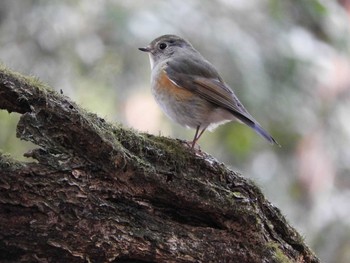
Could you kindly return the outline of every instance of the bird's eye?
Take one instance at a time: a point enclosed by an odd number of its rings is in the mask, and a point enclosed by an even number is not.
[[[159,46],[159,48],[163,50],[164,49],[168,46],[167,45],[166,43],[160,43]]]

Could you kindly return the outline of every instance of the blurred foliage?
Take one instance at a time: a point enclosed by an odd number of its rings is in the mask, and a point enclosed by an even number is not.
[[[77,101],[84,107],[111,121],[116,121],[143,131],[191,140],[194,132],[180,127],[166,119],[155,104],[149,90],[150,69],[147,56],[136,49],[162,34],[175,33],[186,38],[210,61],[216,66],[224,79],[231,86],[253,116],[278,140],[282,147],[272,147],[248,128],[239,124],[225,124],[212,133],[206,132],[200,140],[201,148],[260,184],[266,194],[284,213],[306,238],[324,262],[350,262],[349,228],[350,162],[350,66],[349,1],[291,0],[280,1],[276,0],[226,0],[154,1],[100,0],[96,1],[42,0],[13,1],[4,0],[0,4],[0,62],[24,74],[37,76],[43,81]],[[15,138],[15,129],[19,116],[2,111],[0,115],[0,149],[24,160],[22,154],[33,146]]]

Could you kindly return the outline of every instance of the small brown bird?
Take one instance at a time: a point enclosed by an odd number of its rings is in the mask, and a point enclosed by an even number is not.
[[[219,125],[233,120],[237,120],[249,126],[268,141],[273,144],[278,144],[272,136],[266,131],[261,126],[248,112],[230,88],[223,80],[213,65],[209,62],[187,41],[175,35],[163,35],[153,40],[147,47],[139,48],[139,50],[149,53],[151,68],[151,82],[152,92],[157,102],[168,117],[183,126],[196,129],[196,132],[192,144],[192,149],[203,133],[206,129],[211,130]]]

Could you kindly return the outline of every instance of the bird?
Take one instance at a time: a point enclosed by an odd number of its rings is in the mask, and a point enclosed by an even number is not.
[[[156,101],[167,116],[172,120],[185,127],[196,129],[195,134],[190,148],[193,149],[201,136],[207,130],[211,131],[220,125],[235,120],[245,124],[251,128],[258,134],[267,140],[269,143],[279,145],[277,141],[251,116],[230,87],[224,81],[214,66],[207,60],[194,48],[190,42],[176,35],[168,34],[156,38],[145,47],[138,48],[140,51],[147,52],[149,56],[151,68],[151,91]]]

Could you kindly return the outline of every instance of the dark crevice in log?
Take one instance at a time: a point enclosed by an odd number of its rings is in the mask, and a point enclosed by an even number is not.
[[[221,230],[224,228],[217,223],[215,219],[214,219],[205,211],[201,211],[193,209],[187,209],[183,207],[172,206],[170,203],[162,204],[156,200],[152,200],[152,206],[156,209],[155,214],[162,217],[162,218],[167,220],[171,220],[177,223],[187,225],[193,227],[205,227],[217,229]]]

